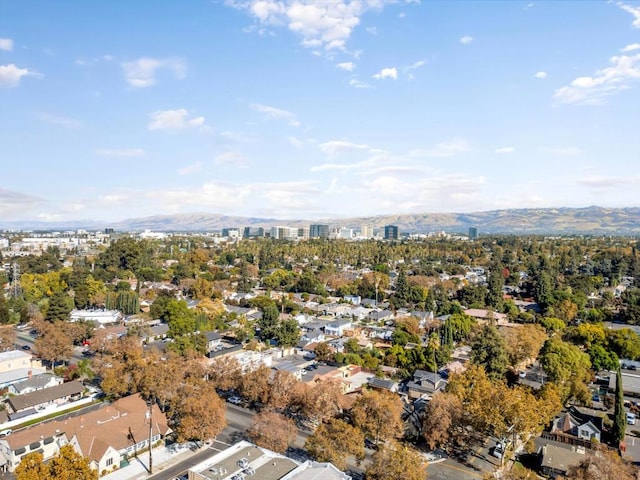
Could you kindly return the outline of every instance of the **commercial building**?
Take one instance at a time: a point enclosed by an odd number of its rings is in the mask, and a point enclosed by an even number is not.
[[[384,228],[384,239],[387,240],[396,240],[399,238],[399,234],[398,227],[394,225],[386,225]]]
[[[470,240],[476,240],[478,237],[478,229],[475,227],[469,227],[468,232],[468,236]]]
[[[314,238],[329,239],[329,224],[311,224],[310,226],[309,237],[313,239]]]

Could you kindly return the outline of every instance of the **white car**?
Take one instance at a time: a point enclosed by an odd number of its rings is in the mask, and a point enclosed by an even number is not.
[[[236,396],[233,396],[228,398],[228,402],[233,404],[238,405],[242,403],[242,399],[240,397]]]

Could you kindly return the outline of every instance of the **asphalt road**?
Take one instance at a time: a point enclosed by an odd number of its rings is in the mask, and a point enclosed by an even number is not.
[[[24,346],[28,346],[30,350],[24,350],[26,351],[35,354],[36,352],[34,348],[35,339],[36,338],[29,333],[30,329],[24,330],[16,330],[16,338],[15,343],[16,349],[21,350]],[[81,360],[85,358],[82,354],[82,347],[74,347],[73,353],[68,362],[77,364]]]

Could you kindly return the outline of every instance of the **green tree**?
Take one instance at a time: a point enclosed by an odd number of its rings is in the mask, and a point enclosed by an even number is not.
[[[617,447],[624,439],[627,421],[626,420],[626,414],[624,406],[624,401],[622,379],[620,368],[618,366],[616,374],[616,388],[615,395],[614,416],[614,420],[612,430],[612,436]]]
[[[260,338],[264,340],[269,340],[275,337],[277,333],[279,324],[279,313],[275,304],[272,300],[264,306],[262,310],[262,318],[258,321],[258,325],[260,328]]]
[[[69,319],[69,314],[71,311],[70,298],[64,291],[55,291],[49,299],[49,304],[45,315],[45,319],[51,322],[54,322],[58,320],[65,321]]]
[[[276,338],[280,346],[289,347],[296,345],[298,343],[300,336],[300,329],[298,323],[295,319],[288,319],[281,322],[276,331]]]
[[[166,317],[169,329],[168,335],[172,337],[177,337],[193,333],[195,330],[195,312],[194,312],[188,308],[186,301],[182,300],[172,299],[166,303]]]
[[[584,352],[578,347],[563,341],[559,338],[554,336],[545,342],[541,352],[540,363],[552,382],[556,383],[560,389],[564,401],[570,398],[575,398],[587,405],[590,401],[590,396],[587,384],[591,379],[591,363],[588,354]]]
[[[483,367],[486,372],[488,377],[495,380],[504,378],[508,363],[508,357],[504,339],[500,334],[496,328],[490,325],[485,325],[472,343],[471,360],[474,363]]]

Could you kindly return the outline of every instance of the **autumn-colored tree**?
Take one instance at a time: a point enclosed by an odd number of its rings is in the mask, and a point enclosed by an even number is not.
[[[547,337],[547,335],[543,327],[538,324],[526,324],[518,327],[510,328],[503,331],[505,339],[506,349],[510,364],[517,369],[523,362],[536,359]]]
[[[314,347],[314,351],[317,361],[328,361],[332,354],[332,351],[328,344],[324,342],[320,342]]]
[[[408,446],[394,441],[386,444],[373,455],[373,461],[366,470],[366,476],[367,480],[387,480],[392,479],[415,480],[424,480],[428,474],[426,472],[427,464],[419,453],[414,449]]]
[[[352,409],[352,413],[354,424],[357,427],[368,437],[372,439],[377,443],[382,440],[388,440],[402,436],[403,431],[402,416],[402,404],[398,396],[389,392],[383,391],[372,390],[363,392],[361,397],[357,400]]]
[[[16,337],[16,333],[15,329],[13,325],[6,325],[0,326],[0,351],[5,351],[14,349],[14,346]],[[4,296],[1,292],[0,296]]]
[[[47,467],[44,463],[42,453],[37,452],[33,452],[24,456],[15,470],[15,474],[16,480],[52,480],[49,474],[49,471]]]
[[[453,394],[449,393],[439,392],[432,397],[425,410],[422,421],[422,428],[423,436],[429,448],[433,450],[446,444],[456,436],[460,431],[464,430],[461,423],[462,413],[462,404],[459,398]]]
[[[258,367],[245,373],[241,378],[239,390],[242,396],[251,401],[266,404],[269,398],[270,383],[271,369],[262,364]]]
[[[510,470],[504,473],[504,474],[501,478],[504,480],[536,480],[539,478],[535,472],[523,466],[522,464],[515,462]]]
[[[227,356],[223,356],[214,359],[207,370],[208,379],[216,389],[227,390],[237,389],[241,383],[242,373],[242,368],[239,362],[235,358]]]
[[[326,421],[336,415],[340,410],[340,400],[343,396],[343,392],[340,383],[336,380],[325,380],[316,382],[309,384],[299,384],[300,388],[296,389],[296,393],[294,402],[304,416],[311,419],[322,422]]]
[[[295,376],[288,372],[279,370],[273,374],[270,382],[269,395],[267,403],[271,408],[278,409],[282,409],[286,407],[290,404],[294,392],[294,388],[298,381]]]
[[[213,386],[203,380],[198,382],[186,383],[180,388],[179,393],[171,402],[170,411],[171,422],[179,441],[194,440],[205,440],[214,438],[226,426],[224,401],[218,397]]]
[[[271,411],[263,411],[254,418],[254,423],[247,431],[247,435],[250,441],[261,447],[283,454],[296,438],[297,430],[296,426],[293,421],[281,414]]]
[[[25,456],[16,468],[15,472],[16,480],[98,480],[98,472],[91,469],[88,459],[77,453],[73,446],[69,444],[61,447],[59,453],[55,456],[45,465],[42,454],[38,452],[31,453]]]
[[[69,444],[61,447],[59,454],[51,459],[48,464],[48,468],[52,479],[61,480],[98,480],[98,472],[90,467],[88,459],[77,453],[73,446]]]
[[[363,460],[365,455],[364,448],[364,435],[360,430],[339,419],[333,418],[327,423],[323,423],[318,427],[313,435],[309,436],[305,444],[305,448],[310,455],[319,462],[331,462],[340,470],[345,469],[345,461],[348,455],[353,455],[359,460]]]
[[[64,360],[70,357],[73,352],[73,345],[69,337],[64,333],[62,323],[58,322],[47,325],[36,340],[34,345],[35,349],[42,359],[50,361],[54,367],[56,362]]]
[[[626,480],[632,480],[637,479],[640,472],[637,468],[621,459],[615,450],[611,450],[603,445],[599,445],[595,450],[593,454],[585,456],[584,460],[577,465],[569,469],[568,474],[568,478],[575,480],[601,480],[605,479]]]

